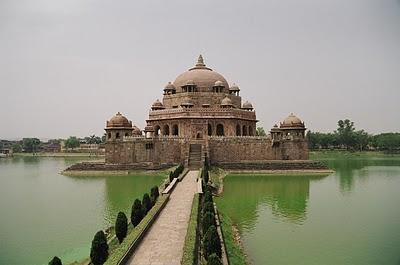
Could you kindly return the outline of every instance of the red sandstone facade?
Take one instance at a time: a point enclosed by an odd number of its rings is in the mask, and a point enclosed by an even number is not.
[[[164,93],[162,101],[157,100],[152,106],[144,133],[119,113],[107,122],[105,130],[107,135],[106,152],[106,164],[136,165],[152,167],[167,166],[180,163],[191,166],[199,166],[207,159],[211,164],[242,163],[260,162],[270,160],[308,160],[308,149],[305,137],[305,127],[303,122],[292,114],[283,121],[278,128],[276,124],[267,136],[256,136],[256,114],[251,103],[246,102],[242,104],[239,87],[234,84],[229,87],[228,83],[224,77],[206,66],[200,56],[196,66],[178,76],[173,83],[169,82],[164,89]]]

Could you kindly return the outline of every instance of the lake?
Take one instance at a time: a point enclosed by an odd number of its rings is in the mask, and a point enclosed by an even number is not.
[[[144,192],[150,192],[150,188],[161,183],[163,175],[118,176],[100,177],[68,177],[58,174],[70,165],[82,161],[77,158],[60,158],[16,157],[12,158],[0,159],[0,264],[9,265],[30,265],[47,264],[53,256],[57,255],[66,264],[89,256],[91,241],[97,231],[113,225],[118,212],[123,210],[129,219],[131,206],[135,198],[142,199]]]
[[[296,175],[291,176],[277,175],[231,175],[224,178],[224,193],[217,201],[219,210],[230,217],[239,230],[245,252],[252,264],[269,265],[289,264],[326,265],[348,264],[355,265],[373,265],[400,264],[400,157],[385,155],[345,155],[339,154],[317,155],[312,158],[325,160],[336,172],[327,176],[318,176]]]

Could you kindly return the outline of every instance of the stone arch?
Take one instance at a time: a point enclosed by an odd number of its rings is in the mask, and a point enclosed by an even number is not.
[[[216,128],[216,132],[217,136],[224,136],[224,128],[223,124],[218,124]]]
[[[241,128],[239,124],[237,124],[236,129],[236,136],[241,136]]]
[[[119,139],[120,137],[120,133],[118,131],[116,134],[116,139]]]
[[[253,136],[253,130],[252,126],[249,126],[248,131],[249,136]]]
[[[164,135],[168,136],[170,133],[169,125],[164,125],[163,131],[163,135]]]
[[[196,139],[202,139],[203,137],[202,138],[202,133],[200,132],[198,132],[196,136]]]
[[[177,136],[179,135],[179,129],[177,124],[174,124],[172,130],[172,135]]]
[[[208,124],[208,136],[212,136],[212,125],[210,124]]]
[[[248,134],[247,133],[247,129],[246,125],[243,125],[242,134],[243,136],[247,136]]]
[[[112,139],[110,138],[112,137],[110,131],[108,134],[108,139]]]
[[[160,127],[161,126],[157,125],[153,128],[155,128],[155,135],[158,136],[160,135],[160,130],[161,132]]]

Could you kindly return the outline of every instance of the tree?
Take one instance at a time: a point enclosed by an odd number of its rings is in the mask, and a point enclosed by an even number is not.
[[[355,143],[354,130],[355,132],[354,123],[348,119],[344,119],[346,120],[339,120],[338,123],[338,128],[336,132],[338,136],[339,143],[344,146],[348,149],[351,147],[354,147]]]
[[[47,264],[52,265],[62,265],[61,259],[56,256]]]
[[[41,142],[40,141],[38,138],[23,138],[23,147],[24,151],[29,153],[33,153],[33,154],[37,152],[39,148]]]
[[[117,216],[115,227],[116,238],[117,237],[119,241],[119,243],[122,243],[127,234],[128,226],[128,221],[126,216],[123,212],[119,212]]]
[[[65,146],[68,150],[70,148],[72,149],[76,148],[80,146],[80,143],[77,137],[73,136],[69,137],[65,142]]]
[[[159,196],[159,191],[158,186],[154,186],[151,190],[151,194],[150,194],[152,205],[154,205],[156,201]]]
[[[151,201],[149,196],[148,193],[145,193],[142,200],[143,211],[143,215],[146,215],[152,207]]]
[[[359,130],[354,133],[355,141],[359,150],[362,151],[366,148],[370,140],[371,139],[369,134],[363,130]]]
[[[99,137],[95,135],[90,135],[89,137],[85,137],[85,142],[88,144],[100,144],[102,141],[103,140]]]
[[[204,169],[203,172],[203,179],[205,184],[207,184],[209,180],[209,171],[206,169]]]
[[[266,133],[263,127],[257,127],[256,132],[256,136],[266,136]]]
[[[139,224],[143,217],[142,206],[141,201],[138,199],[136,199],[132,207],[131,216],[131,221],[133,226],[135,227]]]
[[[203,241],[204,253],[204,255],[207,259],[211,254],[215,253],[218,257],[221,257],[222,253],[220,240],[217,231],[216,227],[213,225],[211,226],[210,226],[205,235]]]
[[[207,265],[222,265],[222,262],[220,258],[214,253],[210,255],[207,260]]]
[[[213,214],[214,210],[214,206],[213,202],[205,202],[202,210],[203,215],[205,215],[206,212],[212,212]]]
[[[207,189],[205,192],[204,198],[204,202],[211,202],[213,201],[211,192]]]
[[[19,143],[15,143],[12,145],[12,149],[13,153],[21,153],[22,151],[22,147]]]
[[[104,264],[108,257],[108,249],[109,249],[106,236],[103,231],[98,231],[95,235],[93,240],[92,242],[90,254],[91,262],[95,265],[100,265]]]
[[[209,231],[208,230],[211,226],[215,225],[215,217],[214,212],[207,211],[203,216],[202,221],[202,226],[203,232]]]

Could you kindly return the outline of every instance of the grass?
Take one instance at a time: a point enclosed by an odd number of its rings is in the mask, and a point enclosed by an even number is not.
[[[197,236],[198,218],[199,206],[199,194],[195,194],[194,198],[193,199],[191,212],[190,219],[186,236],[183,251],[183,255],[181,263],[183,265],[190,265],[195,264],[195,260],[197,259],[197,246],[196,242]]]
[[[240,244],[235,238],[235,234],[233,230],[234,225],[231,219],[220,211],[219,214],[220,220],[225,242],[228,257],[231,265],[244,265],[248,264],[243,250],[241,245]]]
[[[109,257],[104,265],[114,265],[118,263],[129,249],[131,245],[138,237],[152,219],[157,212],[161,207],[166,200],[168,199],[169,195],[163,195],[159,197],[156,203],[151,209],[148,213],[139,224],[138,226],[129,230],[127,236],[122,243],[117,245],[112,251],[110,245],[110,253]]]
[[[379,151],[357,151],[335,150],[321,150],[319,151],[310,151],[310,159],[314,160],[323,159],[342,158],[369,158],[377,157],[388,158],[386,157],[395,158],[400,158],[400,154],[389,154]]]

